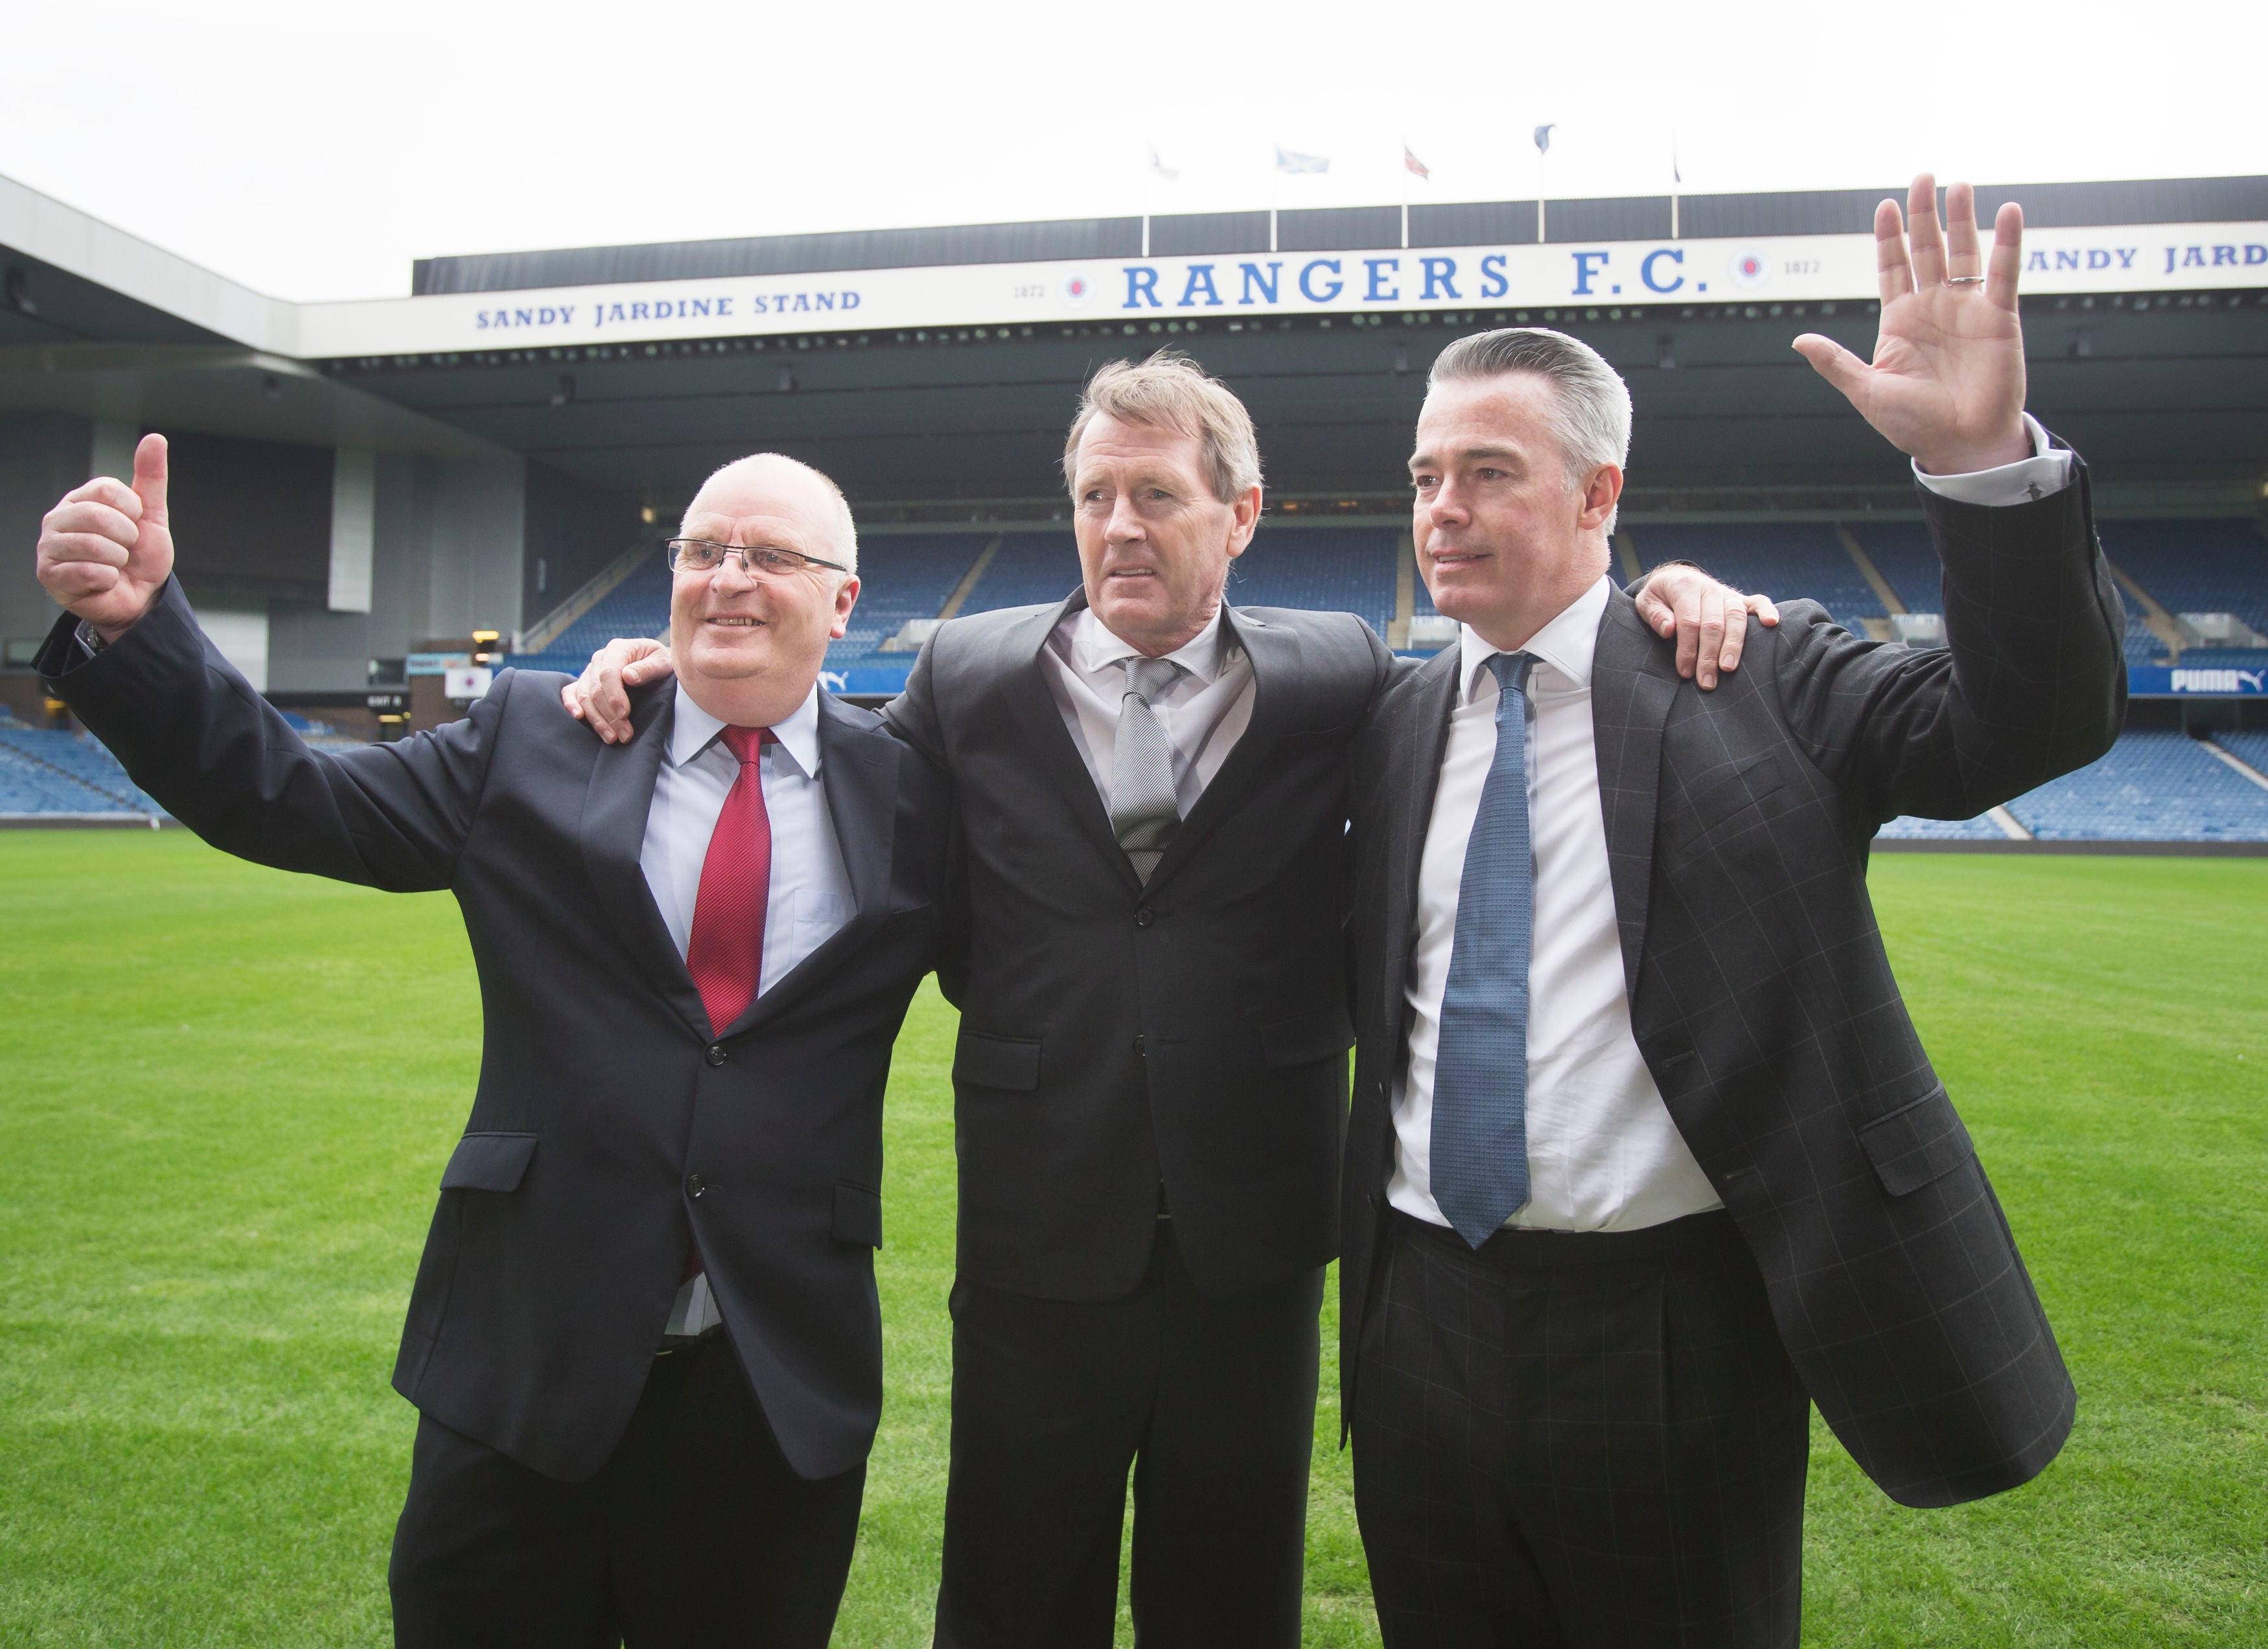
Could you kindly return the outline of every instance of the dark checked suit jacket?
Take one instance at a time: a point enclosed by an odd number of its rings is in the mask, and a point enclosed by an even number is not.
[[[67,617],[48,640],[39,668],[144,788],[214,847],[258,862],[394,891],[449,890],[460,904],[481,983],[485,1039],[468,1131],[449,1157],[393,1377],[401,1394],[433,1418],[553,1478],[587,1479],[608,1460],[639,1401],[694,1236],[733,1343],[788,1461],[805,1477],[833,1476],[865,1459],[880,1416],[881,1342],[872,1257],[880,1240],[881,1105],[892,1046],[916,983],[932,964],[946,891],[949,819],[942,778],[866,713],[821,695],[821,780],[854,896],[853,919],[720,1032],[713,1029],[644,880],[639,852],[675,699],[666,689],[637,699],[631,742],[605,746],[561,709],[557,675],[508,671],[463,720],[403,742],[344,751],[312,751],[203,640],[177,583],[120,643],[83,663]]]
[[[1789,605],[1777,631],[1753,625],[1742,667],[1709,694],[1677,678],[1670,649],[1614,594],[1598,634],[1592,691],[1602,802],[1635,1039],[1675,1124],[1723,1201],[1761,1269],[1782,1341],[1820,1410],[1870,1477],[1904,1505],[1950,1505],[2024,1483],[2052,1459],[2073,1423],[2076,1396],[2034,1289],[1970,1140],[1903,1008],[1866,891],[1869,846],[1879,824],[1899,814],[1968,818],[2107,751],[2124,720],[2123,608],[2095,541],[2084,469],[2068,489],[2029,505],[1988,510],[1924,496],[1942,563],[1948,648],[1922,651],[1856,640],[1808,601]],[[1355,759],[1357,1073],[1346,1159],[1342,1281],[1343,1368],[1350,1382],[1384,1226],[1393,1142],[1388,1097],[1401,1061],[1419,867],[1453,705],[1458,654],[1452,649],[1388,690],[1359,743]]]
[[[1327,1262],[1336,1247],[1338,1157],[1351,1033],[1345,991],[1346,756],[1357,726],[1395,662],[1372,631],[1351,614],[1231,608],[1226,621],[1252,659],[1256,691],[1249,727],[1182,824],[1146,887],[1136,876],[1037,662],[1042,645],[1080,594],[1064,603],[976,615],[942,625],[887,714],[893,728],[950,775],[966,848],[968,936],[966,977],[949,983],[963,1013],[954,1068],[959,1174],[958,1265],[964,1280],[1034,1297],[1101,1301],[1127,1295],[1140,1282],[1153,1246],[1161,1179],[1182,1253],[1199,1290],[1216,1298],[1247,1293]]]

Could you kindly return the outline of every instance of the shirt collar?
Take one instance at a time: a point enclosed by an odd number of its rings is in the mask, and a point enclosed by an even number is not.
[[[1611,589],[1610,580],[1604,575],[1538,631],[1522,648],[1576,688],[1587,688],[1590,681],[1597,634]],[[1460,626],[1461,676],[1463,702],[1471,703],[1485,662],[1502,651],[1482,639],[1470,626]]]
[[[684,766],[715,742],[726,724],[696,704],[681,682],[676,688],[674,717],[667,756],[672,766]],[[818,735],[817,682],[796,710],[771,728],[779,748],[807,780],[817,777],[820,763]]]
[[[1093,676],[1129,658],[1145,655],[1110,631],[1089,608],[1081,608],[1075,617],[1071,636],[1074,660],[1084,672]],[[1189,642],[1165,657],[1181,667],[1201,684],[1209,685],[1225,667],[1231,643],[1223,624],[1225,606],[1217,609],[1206,625]]]

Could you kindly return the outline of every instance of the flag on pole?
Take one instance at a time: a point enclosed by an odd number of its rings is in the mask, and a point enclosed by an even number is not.
[[[1328,174],[1330,163],[1329,159],[1289,151],[1279,144],[1276,149],[1275,169],[1280,173],[1298,174]]]
[[[1151,145],[1148,152],[1151,170],[1162,180],[1169,182],[1177,181],[1180,174],[1179,169],[1167,166],[1161,159],[1155,146]]]
[[[1406,171],[1422,179],[1430,181],[1430,169],[1405,144],[1404,152],[1404,163]]]
[[[1538,125],[1534,129],[1533,137],[1539,154],[1547,153],[1550,144],[1550,134],[1556,127],[1556,122]]]

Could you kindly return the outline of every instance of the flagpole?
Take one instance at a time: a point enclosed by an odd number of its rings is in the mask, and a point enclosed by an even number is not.
[[[1534,130],[1533,137],[1538,153],[1537,189],[1537,244],[1543,244],[1546,238],[1546,209],[1545,160],[1549,147],[1549,134],[1556,127],[1556,122],[1538,125]]]
[[[1682,172],[1678,163],[1676,135],[1674,126],[1672,132],[1673,189],[1670,199],[1671,208],[1671,238],[1673,241],[1680,239],[1680,192],[1682,189]]]
[[[1409,205],[1410,169],[1409,162],[1411,152],[1405,137],[1403,145],[1404,152],[1401,171],[1400,240],[1401,249],[1407,250],[1410,245],[1409,232]]]

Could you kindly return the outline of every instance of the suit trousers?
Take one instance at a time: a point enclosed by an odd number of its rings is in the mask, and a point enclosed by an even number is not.
[[[1129,1469],[1133,1476],[1130,1606],[1144,1649],[1294,1649],[1300,1635],[1307,1496],[1318,1378],[1321,1268],[1247,1296],[1215,1300],[1198,1295],[1163,1219],[1146,1276],[1131,1296],[1107,1302],[1049,1301],[964,1283],[955,1285],[951,1460],[936,1638],[939,1649],[1101,1649],[1112,1644]]]
[[[1712,1212],[1619,1234],[1503,1231],[1475,1252],[1452,1231],[1390,1212],[1382,1262],[1359,1347],[1353,1423],[1355,1499],[1387,1649],[1793,1649],[1800,1629],[1802,1512],[1808,1448],[1808,1398],[1779,1342],[1760,1276],[1727,1213]]]
[[[406,1505],[397,1528],[389,1576],[397,1644],[406,1649],[672,1649],[726,1645],[777,1649],[825,1649],[851,1562],[865,1467],[816,1482],[798,1477],[781,1453],[727,1336],[719,1334],[657,1358],[626,1434],[594,1479],[573,1483],[550,1479],[423,1416],[420,1419]]]

